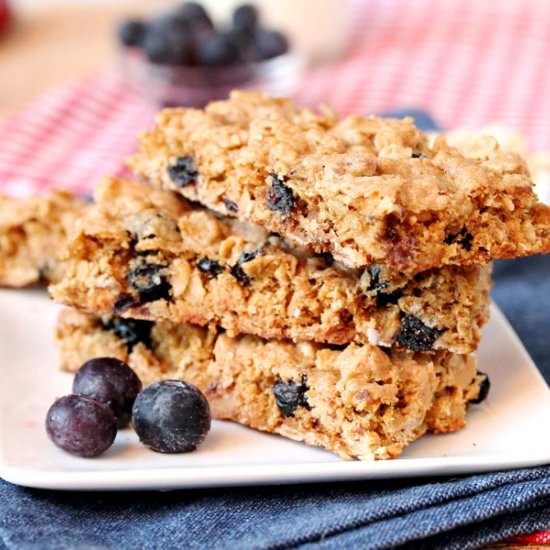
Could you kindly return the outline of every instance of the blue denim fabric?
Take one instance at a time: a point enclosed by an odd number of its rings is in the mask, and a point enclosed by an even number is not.
[[[493,299],[497,302],[516,331],[548,383],[550,383],[550,350],[549,346],[550,316],[550,254],[549,256],[524,258],[515,260],[495,262],[494,275],[496,283],[492,293]]]
[[[226,550],[312,548],[365,550],[391,547],[466,550],[501,540],[512,535],[550,528],[550,466],[448,479],[363,482],[293,486],[241,488],[193,491],[122,493],[63,493],[19,488],[0,480],[0,549],[18,550],[111,549],[199,549]],[[548,332],[550,328],[550,260],[550,256],[497,263],[495,267],[496,286],[492,294],[512,323],[548,381],[550,377],[550,354],[548,348]]]
[[[206,548],[215,550],[304,548],[349,549],[369,549],[394,547],[406,543],[415,548],[422,544],[427,548],[473,548],[513,534],[550,527],[550,467],[545,467],[443,480],[421,481],[388,481],[283,487],[226,489],[163,493],[62,493],[22,489],[0,481],[0,539],[8,549],[129,549]]]
[[[380,113],[382,116],[394,118],[402,118],[408,116],[413,118],[417,127],[421,130],[426,131],[436,131],[441,130],[441,126],[429,114],[424,111],[412,108],[401,108]]]

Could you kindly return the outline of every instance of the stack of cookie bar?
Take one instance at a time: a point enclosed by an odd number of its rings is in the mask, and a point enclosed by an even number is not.
[[[239,92],[204,109],[172,109],[160,113],[155,128],[142,137],[140,150],[128,163],[142,183],[108,178],[96,188],[95,202],[75,225],[50,291],[55,300],[73,307],[61,313],[56,335],[64,368],[74,370],[89,357],[111,355],[128,362],[146,383],[162,378],[182,378],[199,386],[209,399],[214,416],[330,449],[345,458],[378,459],[397,457],[406,446],[426,432],[448,432],[464,427],[467,407],[487,396],[488,378],[477,370],[474,356],[482,327],[489,317],[490,261],[550,251],[550,208],[538,203],[524,162],[515,154],[502,152],[495,141],[485,139],[466,153],[450,147],[440,138],[432,145],[408,118],[402,121],[356,116],[339,119],[327,109],[317,114],[259,93]]]

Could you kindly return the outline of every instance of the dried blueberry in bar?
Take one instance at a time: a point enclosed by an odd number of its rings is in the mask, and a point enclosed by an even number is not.
[[[477,266],[468,268],[450,267],[428,271],[412,278],[392,277],[391,270],[374,264],[362,272],[345,269],[329,257],[311,254],[287,245],[279,238],[191,205],[172,192],[153,189],[147,185],[112,178],[100,183],[96,193],[96,203],[72,234],[63,263],[63,279],[50,287],[51,295],[59,302],[99,315],[112,315],[152,321],[188,322],[218,326],[233,334],[246,333],[268,338],[308,341],[337,345],[353,342],[414,351],[469,353],[477,348],[481,327],[488,318],[490,275],[488,268]]]

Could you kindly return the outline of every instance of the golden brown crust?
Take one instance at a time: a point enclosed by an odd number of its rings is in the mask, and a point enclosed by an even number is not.
[[[41,281],[54,281],[57,275],[55,260],[56,255],[63,249],[69,228],[88,206],[84,201],[79,200],[64,192],[55,192],[47,196],[18,199],[0,196],[0,286],[13,287],[26,287]]]
[[[279,341],[267,341],[251,336],[232,337],[187,324],[156,323],[152,328],[147,342],[134,343],[131,349],[110,330],[108,318],[100,319],[71,310],[64,310],[59,318],[56,333],[62,367],[73,372],[86,360],[98,356],[114,356],[130,364],[146,384],[165,378],[183,379],[197,385],[207,395],[215,418],[233,420],[255,428],[326,448],[345,458],[378,459],[397,457],[406,446],[427,431],[445,432],[464,427],[467,404],[480,393],[474,357],[443,352],[435,354],[385,353],[376,347],[351,344],[339,350],[308,343],[295,344]],[[296,403],[277,404],[277,389],[290,386],[299,391],[300,398]]]
[[[398,120],[353,116],[341,120],[331,114],[318,115],[298,108],[286,99],[274,99],[257,92],[234,92],[228,100],[211,103],[204,111],[192,109],[169,109],[158,114],[156,128],[141,137],[141,150],[129,160],[130,168],[154,185],[173,190],[216,211],[258,224],[316,252],[330,252],[335,259],[352,268],[362,268],[374,264],[385,264],[393,271],[409,275],[444,265],[469,266],[497,259],[550,252],[550,208],[537,202],[524,161],[516,154],[502,151],[494,139],[465,152],[449,147],[441,137],[429,146],[426,136],[415,128],[411,119]],[[199,175],[195,182],[176,183],[167,170],[181,157],[193,158]]]
[[[234,334],[247,333],[270,339],[310,340],[341,345],[352,341],[424,351],[442,349],[467,354],[475,349],[488,314],[490,271],[483,267],[463,268],[449,267],[393,282],[384,269],[368,270],[362,274],[339,268],[323,258],[299,255],[295,250],[287,251],[279,240],[268,237],[260,230],[243,232],[243,228],[204,210],[193,209],[171,192],[154,190],[144,185],[110,178],[98,186],[96,205],[77,227],[68,245],[63,279],[49,290],[56,300],[95,314],[116,314],[134,318],[219,325]],[[153,296],[137,292],[136,288],[149,283],[156,285],[157,294]],[[205,259],[215,263],[214,271],[205,271],[200,267]],[[414,342],[414,331],[420,331],[422,343]]]

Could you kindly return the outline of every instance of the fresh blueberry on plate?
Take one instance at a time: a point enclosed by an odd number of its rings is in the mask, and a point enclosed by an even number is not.
[[[75,376],[72,389],[74,394],[82,395],[106,404],[112,409],[117,421],[117,427],[121,429],[127,426],[131,418],[131,411],[136,397],[142,388],[142,383],[134,371],[125,363],[115,358],[109,357],[100,357],[89,360],[83,364]]]
[[[133,406],[132,422],[135,430],[141,442],[153,450],[162,453],[180,453],[192,451],[204,440],[211,426],[211,417],[208,402],[200,390],[193,385],[177,380],[165,380],[150,385],[139,394]]]
[[[115,416],[111,408],[106,404],[82,395],[69,395],[57,399],[49,409],[46,418],[46,430],[49,437],[56,446],[71,454],[88,458],[98,456],[107,450],[112,444],[115,438],[117,430]]]

